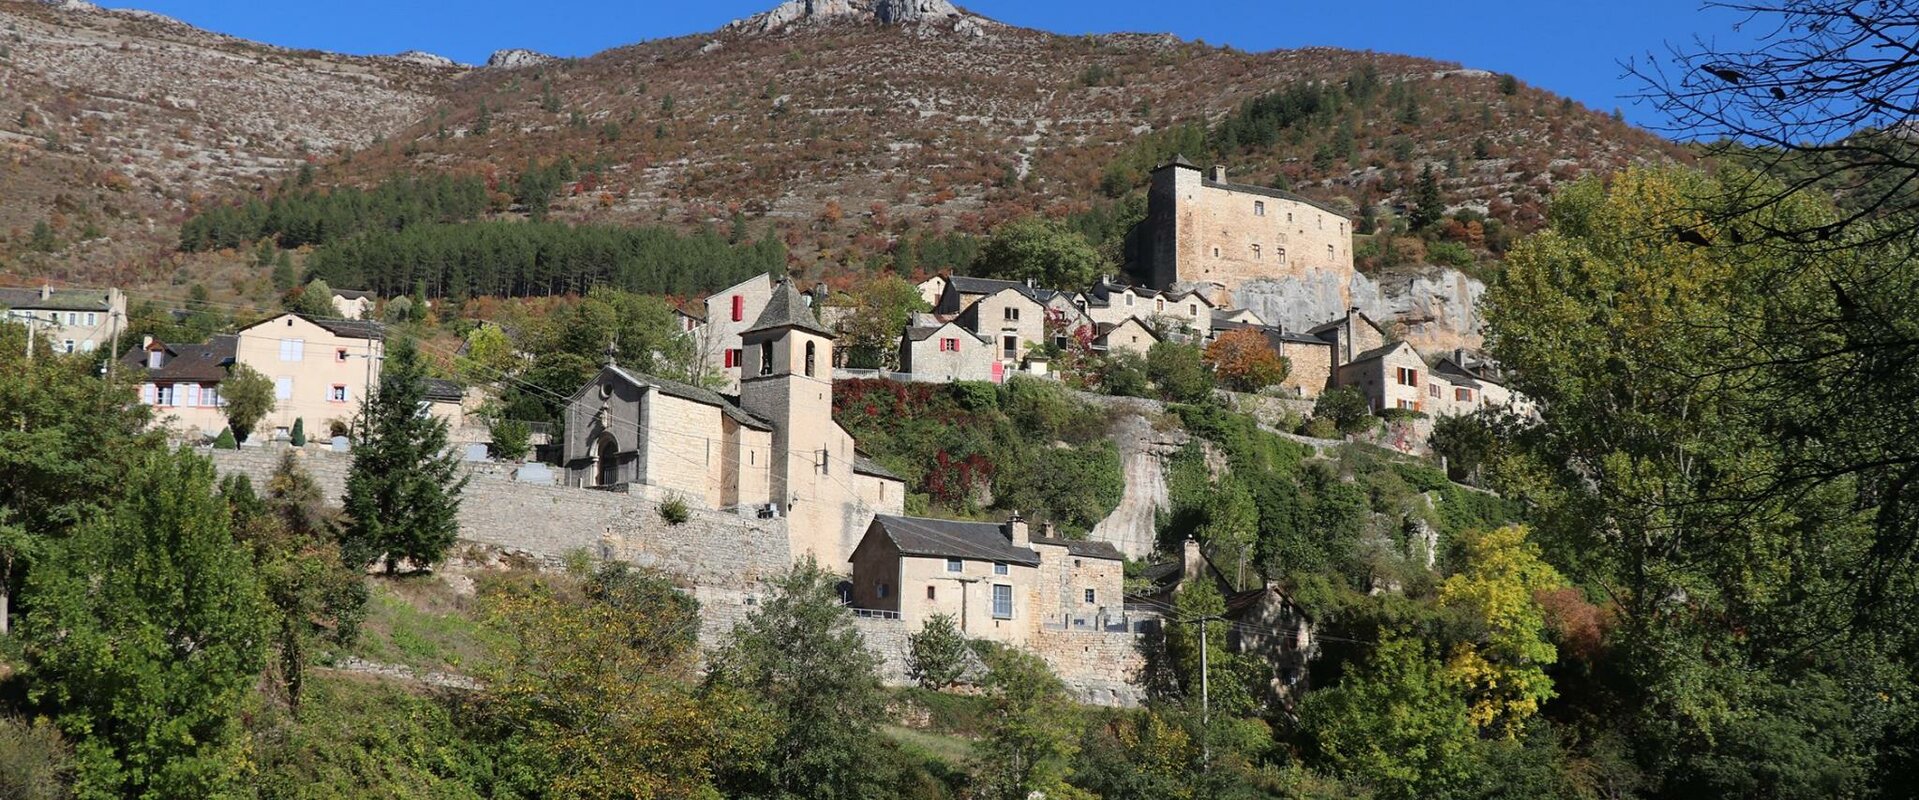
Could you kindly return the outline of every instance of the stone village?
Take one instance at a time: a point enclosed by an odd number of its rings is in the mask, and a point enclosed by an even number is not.
[[[835,351],[835,307],[786,280],[757,276],[680,311],[680,328],[724,384],[718,391],[626,369],[610,346],[598,374],[569,398],[550,464],[506,465],[475,461],[460,513],[463,540],[555,563],[578,551],[661,569],[690,583],[702,606],[705,634],[720,634],[756,604],[764,579],[804,557],[843,574],[842,596],[892,680],[905,681],[905,638],[933,614],[951,614],[966,635],[1032,650],[1088,702],[1125,705],[1139,702],[1140,639],[1158,631],[1169,596],[1186,581],[1216,581],[1225,593],[1235,649],[1261,655],[1275,697],[1297,692],[1316,647],[1311,621],[1274,585],[1237,592],[1191,540],[1174,561],[1145,567],[1152,589],[1128,596],[1123,566],[1153,535],[1102,527],[1091,540],[1068,539],[1014,515],[997,523],[907,517],[905,481],[867,457],[832,415],[835,378],[876,376],[907,382],[991,381],[1049,377],[1042,344],[1077,338],[1098,351],[1145,351],[1163,338],[1204,344],[1229,331],[1255,331],[1292,366],[1279,394],[1307,401],[1332,388],[1353,387],[1374,411],[1405,409],[1436,417],[1525,403],[1506,388],[1496,366],[1461,348],[1425,355],[1349,301],[1338,281],[1354,273],[1347,214],[1283,191],[1230,183],[1222,166],[1204,171],[1179,157],[1152,172],[1147,218],[1127,238],[1128,261],[1137,284],[1108,277],[1082,289],[940,274],[918,285],[931,312],[916,314],[898,338],[898,373],[845,370]],[[285,313],[203,343],[145,342],[117,363],[140,377],[141,397],[172,430],[196,442],[224,425],[219,383],[229,366],[246,363],[274,381],[276,403],[261,427],[282,438],[297,419],[313,424],[348,417],[378,377],[383,335],[366,293],[338,291],[331,318]],[[126,301],[117,290],[17,291],[1,299],[11,317],[46,327],[57,347],[88,352],[111,342]],[[1325,289],[1348,310],[1333,319],[1266,319],[1238,301],[1249,286],[1285,276]],[[460,443],[484,442],[467,423],[480,394],[444,380],[427,386],[429,412],[446,420]],[[307,466],[334,497],[341,493],[348,459],[343,438],[301,451]],[[219,469],[265,478],[279,456],[254,448],[213,453]],[[658,508],[669,501],[691,509],[686,524],[665,523]]]

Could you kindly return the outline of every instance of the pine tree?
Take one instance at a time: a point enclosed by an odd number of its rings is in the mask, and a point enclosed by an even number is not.
[[[387,574],[393,574],[403,559],[421,568],[442,558],[457,538],[459,497],[466,483],[457,454],[450,450],[446,421],[424,414],[426,366],[413,340],[401,338],[389,347],[378,387],[362,408],[366,420],[353,447],[353,458],[346,484],[345,510],[350,519],[344,537],[344,557],[350,567],[383,558]]]
[[[271,281],[276,292],[285,293],[298,284],[298,276],[295,271],[289,252],[283,251],[276,256],[271,275]]]
[[[1415,189],[1414,207],[1409,216],[1409,221],[1415,230],[1422,230],[1435,224],[1443,218],[1445,205],[1437,175],[1429,162],[1422,171]]]

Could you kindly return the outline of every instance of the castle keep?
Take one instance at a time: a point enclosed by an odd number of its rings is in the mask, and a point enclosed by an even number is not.
[[[1259,279],[1293,278],[1308,279],[1320,272],[1335,275],[1342,286],[1354,271],[1351,219],[1343,210],[1284,191],[1228,182],[1224,166],[1204,172],[1182,156],[1152,171],[1146,219],[1129,232],[1127,247],[1129,270],[1159,290],[1197,289],[1223,307],[1243,307],[1233,293],[1241,286]]]

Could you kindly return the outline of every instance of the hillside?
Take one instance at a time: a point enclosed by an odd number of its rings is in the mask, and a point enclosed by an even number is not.
[[[102,271],[104,261],[156,257],[184,208],[238,195],[308,159],[320,162],[322,185],[369,185],[398,172],[453,172],[485,175],[506,214],[513,181],[529,164],[569,159],[577,171],[553,210],[563,220],[777,228],[801,269],[816,275],[842,274],[846,265],[887,266],[899,240],[951,231],[976,233],[1031,211],[1099,217],[1112,200],[1143,184],[1145,168],[1175,151],[1232,164],[1236,180],[1277,185],[1349,207],[1400,202],[1427,163],[1446,173],[1447,200],[1530,230],[1551,187],[1580,174],[1680,155],[1675,146],[1608,116],[1508,78],[1414,57],[1325,49],[1250,53],[1157,35],[1062,36],[944,12],[945,3],[818,3],[814,18],[787,6],[707,35],[644,42],[582,59],[462,72],[397,58],[366,59],[284,51],[113,12],[60,12],[8,0],[0,5],[20,38],[9,57],[30,104],[64,104],[19,131],[19,100],[0,100],[0,126],[18,149],[7,181],[28,187],[5,221],[15,231],[59,213],[63,246],[85,219],[138,238],[98,257],[96,244],[28,263],[70,263],[75,276]],[[1297,108],[1301,91],[1339,96]],[[23,250],[22,235],[8,235],[7,250]],[[254,88],[229,98],[233,83]],[[943,264],[903,263],[907,271]]]
[[[207,32],[151,13],[0,0],[0,196],[0,251],[20,258],[19,272],[42,276],[137,282],[159,275],[181,219],[191,206],[256,191],[305,165],[369,146],[427,114],[453,71],[395,58],[359,58],[273,47]],[[43,221],[49,226],[59,258],[32,253],[32,229]]]

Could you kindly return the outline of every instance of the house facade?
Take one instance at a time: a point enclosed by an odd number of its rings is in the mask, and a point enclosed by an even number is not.
[[[769,275],[757,275],[706,298],[704,322],[697,328],[696,349],[708,370],[724,377],[726,392],[733,393],[739,391],[744,354],[742,334],[754,325],[772,296],[775,283]]]
[[[967,636],[1014,645],[1025,645],[1042,630],[1101,629],[1124,616],[1124,558],[1109,544],[1030,535],[1028,523],[1016,516],[1003,523],[971,522],[883,515],[875,517],[852,556],[851,602],[856,608],[894,614],[916,631],[932,614],[949,614]]]
[[[1338,370],[1338,385],[1357,389],[1366,399],[1374,412],[1392,409],[1429,412],[1430,370],[1415,349],[1403,340],[1360,353],[1351,363],[1342,364]]]
[[[377,299],[369,292],[354,290],[335,289],[331,300],[337,316],[343,319],[354,320],[370,319],[373,315]]]
[[[1160,337],[1147,325],[1136,317],[1129,317],[1117,323],[1099,323],[1092,345],[1095,350],[1109,353],[1116,352],[1130,352],[1143,357],[1149,352],[1152,346],[1160,341]]]
[[[909,326],[901,338],[899,354],[900,371],[914,376],[914,380],[955,381],[998,381],[1004,376],[1003,368],[990,345],[973,333],[954,321],[936,325]]]
[[[126,297],[118,288],[94,289],[90,288],[60,289],[43,286],[37,289],[0,289],[0,316],[18,322],[29,324],[35,334],[46,337],[56,351],[68,353],[88,353],[110,348],[114,338],[125,325]]]
[[[756,320],[741,332],[743,376],[738,403],[703,388],[625,370],[610,359],[595,378],[568,400],[562,460],[569,485],[638,491],[657,498],[678,497],[696,506],[787,517],[794,557],[812,555],[823,563],[842,563],[851,553],[874,513],[897,513],[904,508],[905,482],[857,452],[853,438],[832,419],[832,334],[822,326],[798,291],[782,280]]]
[[[117,369],[138,381],[141,402],[153,408],[155,424],[173,431],[190,440],[215,436],[228,425],[219,387],[234,361],[238,338],[232,335],[213,336],[206,344],[171,345],[148,336],[140,348],[131,350],[122,356]]]
[[[283,313],[237,331],[234,360],[258,371],[274,382],[274,407],[260,424],[259,431],[289,431],[296,420],[304,419],[308,431],[324,430],[330,420],[350,420],[359,413],[361,401],[378,383],[384,351],[384,327],[375,322],[308,318],[300,314]]]
[[[1030,287],[1016,283],[985,295],[968,305],[959,313],[958,322],[992,346],[994,355],[1007,369],[1017,369],[1031,349],[1047,340],[1047,324],[1049,309]],[[951,295],[961,279],[955,277],[947,292]]]

